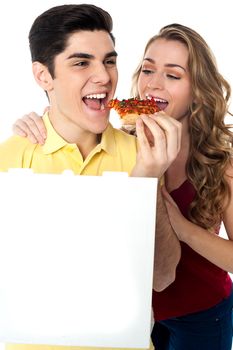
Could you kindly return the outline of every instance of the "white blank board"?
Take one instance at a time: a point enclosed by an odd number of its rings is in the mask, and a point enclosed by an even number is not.
[[[0,342],[5,342],[89,346],[149,348],[150,330],[155,220],[157,180],[153,178],[130,178],[124,173],[111,173],[102,177],[88,176],[76,176],[69,173],[60,175],[44,174],[32,174],[30,170],[14,170],[7,173],[0,173],[0,337]]]

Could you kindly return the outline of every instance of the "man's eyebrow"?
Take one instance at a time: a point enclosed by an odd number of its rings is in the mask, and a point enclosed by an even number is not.
[[[118,55],[116,51],[115,50],[111,52],[110,52],[105,55],[105,58],[113,57],[117,57]]]
[[[164,65],[166,66],[164,67],[169,67],[173,68],[173,67],[177,68],[176,67],[180,68],[186,72],[186,69],[182,66],[178,64],[169,63]],[[151,58],[144,58],[143,61],[148,61],[150,63],[154,64],[156,63],[155,60],[154,60]]]
[[[78,58],[93,59],[94,59],[94,55],[88,54],[86,53],[76,52],[67,57],[67,59]]]
[[[90,60],[95,58],[95,56],[91,54],[79,52],[75,52],[77,53],[74,53],[67,57],[67,59],[78,58],[86,59],[90,59]],[[105,55],[105,59],[111,57],[117,57],[118,55],[116,51],[115,50],[111,52],[110,52]]]

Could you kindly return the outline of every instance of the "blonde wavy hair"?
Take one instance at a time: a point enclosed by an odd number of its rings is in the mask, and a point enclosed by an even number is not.
[[[232,146],[233,135],[230,129],[233,125],[225,125],[224,119],[227,114],[233,115],[229,112],[229,103],[231,92],[231,87],[218,71],[215,58],[207,44],[199,34],[190,28],[179,24],[172,24],[162,28],[159,33],[151,38],[148,42],[145,48],[144,55],[152,43],[159,38],[178,41],[186,45],[189,53],[188,65],[191,81],[193,101],[190,107],[189,129],[190,135],[190,153],[186,168],[187,177],[196,189],[196,196],[190,207],[189,215],[191,221],[205,228],[209,229],[218,226],[222,218],[223,211],[227,205],[230,198],[230,189],[226,180],[226,173],[227,167],[232,160],[233,153]],[[133,76],[132,87],[131,92],[133,97],[139,97],[138,88],[138,79],[141,71],[142,63],[141,61]]]

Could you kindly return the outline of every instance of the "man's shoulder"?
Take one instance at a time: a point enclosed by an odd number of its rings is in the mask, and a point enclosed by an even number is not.
[[[24,159],[26,151],[27,152],[32,153],[37,145],[36,144],[32,144],[29,140],[23,137],[17,136],[12,136],[0,144],[0,168],[7,169],[11,167],[23,167]]]
[[[1,153],[6,152],[10,152],[14,150],[19,151],[17,150],[22,150],[28,147],[34,148],[36,146],[33,144],[26,138],[18,136],[12,136],[1,143],[0,144],[0,151]]]

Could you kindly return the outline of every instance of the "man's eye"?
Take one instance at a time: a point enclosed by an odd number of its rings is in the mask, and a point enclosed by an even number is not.
[[[74,65],[74,66],[78,66],[82,67],[83,66],[87,66],[88,64],[88,62],[86,61],[78,61],[80,62],[76,62]]]
[[[180,77],[174,76],[176,75],[168,74],[167,73],[167,77],[170,79],[180,80]]]
[[[116,64],[116,60],[114,59],[108,59],[110,60],[106,60],[105,63],[106,65],[111,66],[115,66]]]

